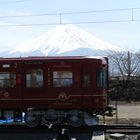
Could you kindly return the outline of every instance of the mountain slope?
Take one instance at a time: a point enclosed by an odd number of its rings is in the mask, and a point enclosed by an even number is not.
[[[10,57],[17,56],[26,56],[45,55],[45,56],[52,55],[50,56],[59,55],[101,55],[105,53],[107,51],[118,51],[122,50],[122,49],[116,46],[110,44],[97,38],[91,34],[79,28],[72,25],[59,25],[48,32],[37,38],[27,43],[17,47],[16,49],[6,52],[6,56],[12,56]]]

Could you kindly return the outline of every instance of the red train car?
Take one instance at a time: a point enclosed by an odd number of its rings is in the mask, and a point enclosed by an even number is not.
[[[68,123],[73,126],[79,126],[85,123],[89,125],[94,124],[95,120],[97,120],[97,115],[103,115],[111,113],[111,109],[108,104],[108,97],[107,93],[108,89],[108,62],[107,58],[101,57],[92,57],[78,56],[76,57],[67,56],[63,57],[35,57],[13,58],[0,58],[0,116],[2,119],[13,118],[19,117],[24,112],[26,116],[24,116],[26,124],[31,127],[34,127],[38,125],[42,122],[46,124],[57,124]]]

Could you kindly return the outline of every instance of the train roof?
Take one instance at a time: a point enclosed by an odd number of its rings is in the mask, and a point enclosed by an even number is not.
[[[8,57],[6,58],[2,57],[1,56],[0,61],[24,61],[39,60],[78,60],[91,59],[98,60],[102,60],[103,63],[106,63],[106,59],[105,58],[107,57],[99,56],[31,56],[27,57],[10,57],[12,58]]]

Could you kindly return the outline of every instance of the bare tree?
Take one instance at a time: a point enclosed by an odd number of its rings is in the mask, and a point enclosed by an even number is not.
[[[140,93],[139,95],[140,89],[139,85],[140,83],[140,53],[134,53],[127,51],[129,52],[115,52],[109,55],[110,65],[112,73],[113,71],[112,76],[113,76],[117,75],[117,79],[111,81],[110,84],[111,88],[113,89],[111,94],[110,94],[112,99],[118,100],[133,101],[131,100],[136,101],[140,100]]]
[[[124,77],[128,79],[130,79],[130,77],[136,77],[140,75],[140,53],[134,53],[127,51],[129,52],[122,51],[124,52],[115,52],[109,55],[110,61],[110,66],[113,72],[114,70],[116,74],[117,72],[117,75],[122,76],[124,79]]]

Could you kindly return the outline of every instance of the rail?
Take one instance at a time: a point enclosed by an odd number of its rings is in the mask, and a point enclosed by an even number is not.
[[[15,138],[17,134],[17,136],[21,135],[20,140],[22,140],[22,135],[30,135],[35,137],[39,136],[41,140],[41,136],[42,137],[43,137],[42,139],[46,138],[51,137],[49,140],[51,140],[51,138],[57,137],[58,132],[59,132],[63,129],[65,129],[69,131],[70,135],[72,135],[72,137],[79,136],[81,137],[77,139],[83,140],[82,139],[82,138],[85,140],[91,140],[93,132],[97,131],[101,131],[105,133],[103,134],[120,133],[131,135],[133,134],[135,135],[140,134],[140,127],[136,125],[127,125],[119,124],[116,124],[112,125],[102,125],[88,126],[84,126],[75,128],[68,126],[53,126],[50,128],[49,128],[44,125],[43,125],[39,127],[34,128],[30,128],[24,125],[0,125],[0,137],[2,140],[1,136],[7,136],[7,134],[12,134],[11,136]],[[34,140],[33,138],[30,139]],[[13,135],[14,134],[16,135]],[[88,139],[85,139],[86,138]]]

